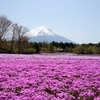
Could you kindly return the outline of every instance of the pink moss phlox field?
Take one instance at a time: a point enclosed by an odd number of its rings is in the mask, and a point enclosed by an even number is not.
[[[68,55],[64,56],[53,55],[49,56],[37,55],[16,55],[4,54],[0,54],[0,100],[100,100],[100,56],[66,56]]]

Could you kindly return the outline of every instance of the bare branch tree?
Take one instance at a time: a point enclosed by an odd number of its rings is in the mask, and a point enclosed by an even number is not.
[[[11,46],[11,53],[13,50],[13,44],[15,39],[17,41],[18,53],[21,53],[22,51],[22,46],[23,48],[22,44],[23,46],[23,41],[27,39],[28,42],[28,39],[25,35],[28,30],[27,28],[23,26],[19,26],[18,24],[14,24],[13,27],[13,32]]]
[[[3,43],[7,36],[7,34],[11,27],[12,23],[8,18],[4,16],[0,16],[0,48],[3,49]]]
[[[12,23],[8,18],[4,16],[0,16],[0,40],[4,39],[8,31],[9,31],[12,24]]]
[[[12,33],[11,46],[11,53],[13,53],[13,50],[14,42],[17,36],[17,28],[18,24],[13,24],[12,27]]]

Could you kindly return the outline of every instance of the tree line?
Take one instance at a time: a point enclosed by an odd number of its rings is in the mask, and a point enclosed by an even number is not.
[[[14,23],[11,21],[5,16],[0,16],[0,53],[12,53],[16,54],[17,53],[21,54],[21,53],[25,54],[42,53],[52,53],[63,52],[61,53],[65,52],[68,53],[85,54],[100,54],[100,43],[92,44],[94,43],[82,44],[69,43],[65,42],[67,43],[59,42],[59,43],[54,41],[50,43],[46,42],[48,41],[40,42],[29,42],[29,38],[24,34],[29,31],[27,27],[22,26],[17,23]]]
[[[14,23],[11,21],[5,16],[0,16],[0,52],[14,53],[15,49],[17,53],[22,53],[22,48],[26,47],[25,46],[25,42],[28,42],[28,37],[25,36],[25,34],[28,30],[29,29],[25,27],[18,24],[19,23]]]

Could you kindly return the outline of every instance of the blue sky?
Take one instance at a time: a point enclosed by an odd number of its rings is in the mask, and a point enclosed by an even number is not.
[[[47,26],[54,30],[60,34],[71,40],[76,42],[77,43],[96,43],[100,42],[100,0],[0,0],[0,15],[4,15],[8,17],[11,21],[15,23],[19,23],[19,25],[22,25],[29,28],[29,30],[33,29],[39,26]]]

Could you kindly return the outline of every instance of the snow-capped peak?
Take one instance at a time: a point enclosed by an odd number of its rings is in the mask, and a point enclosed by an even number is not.
[[[54,36],[59,35],[59,34],[48,27],[44,26],[40,26],[36,28],[26,33],[26,34],[28,37],[37,36],[41,36],[45,35],[50,36]]]
[[[29,41],[32,42],[39,42],[48,41],[49,43],[53,41],[58,42],[68,42],[68,43],[72,42],[72,41],[60,35],[59,34],[48,27],[44,26],[40,26],[26,33],[25,35],[29,37]]]

